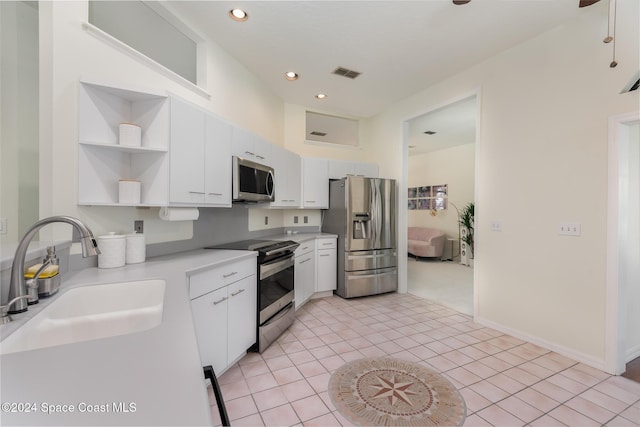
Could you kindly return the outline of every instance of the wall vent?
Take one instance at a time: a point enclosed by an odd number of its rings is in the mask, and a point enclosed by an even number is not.
[[[352,79],[355,79],[362,73],[342,67],[338,67],[331,73],[338,75]]]
[[[313,131],[309,133],[311,134],[309,135],[320,136],[325,136],[328,134],[324,132],[314,131]]]

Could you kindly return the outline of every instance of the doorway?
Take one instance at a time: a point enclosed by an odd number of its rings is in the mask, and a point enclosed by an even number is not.
[[[407,146],[405,166],[408,175],[406,192],[408,202],[406,223],[412,232],[424,229],[445,233],[441,252],[438,248],[436,256],[422,257],[407,256],[407,282],[408,292],[469,315],[474,315],[474,273],[473,262],[461,257],[461,252],[468,254],[461,242],[461,233],[459,223],[460,214],[466,206],[475,201],[476,143],[478,132],[478,94],[474,94],[456,100],[407,121],[405,142]]]
[[[607,369],[616,374],[624,374],[628,363],[640,357],[640,111],[610,118],[609,125],[609,160],[607,251],[607,340],[606,357]],[[638,364],[631,362],[630,368]]]

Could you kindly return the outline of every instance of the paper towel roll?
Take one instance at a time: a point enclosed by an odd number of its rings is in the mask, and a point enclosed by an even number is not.
[[[169,207],[161,207],[159,212],[159,216],[162,220],[171,221],[180,221],[197,220],[199,216],[199,212],[198,208]]]
[[[145,239],[144,234],[127,234],[126,237],[126,264],[130,264],[141,263],[145,261],[146,257],[146,250]]]
[[[126,259],[126,239],[124,235],[118,235],[114,233],[109,233],[108,235],[98,236],[97,240],[99,248],[101,252],[98,256],[98,268],[115,268],[124,266]]]

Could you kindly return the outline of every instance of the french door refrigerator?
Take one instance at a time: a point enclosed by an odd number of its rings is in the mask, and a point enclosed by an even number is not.
[[[357,176],[348,177],[330,182],[329,208],[324,214],[322,231],[338,235],[338,272],[336,293],[343,298],[350,298],[383,293],[397,290],[396,212],[396,181],[391,179],[369,178]]]

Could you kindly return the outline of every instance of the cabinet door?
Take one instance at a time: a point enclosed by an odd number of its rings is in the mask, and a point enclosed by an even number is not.
[[[302,207],[307,208],[314,208],[319,209],[324,208],[328,208],[329,180],[328,173],[328,162],[326,159],[310,158],[303,158],[303,165],[302,169],[303,175],[303,185],[302,189],[303,199]]]
[[[354,167],[355,167],[354,174],[357,175],[371,178],[375,178],[379,176],[378,164],[374,163],[355,162]]]
[[[271,152],[271,158],[275,173],[275,201],[271,203],[271,207],[296,207],[300,206],[301,183],[301,161],[298,155],[278,146],[273,146]]]
[[[221,372],[225,370],[227,366],[227,298],[227,287],[206,294],[191,301],[192,313],[200,353],[201,361],[203,366],[212,365],[215,372]]]
[[[315,292],[331,291],[336,289],[337,279],[337,256],[336,249],[319,249],[317,252],[317,279]]]
[[[315,289],[315,251],[312,251],[296,257],[295,262],[294,274],[295,292],[295,302],[296,310],[300,308],[313,294]]]
[[[227,357],[228,363],[231,363],[247,352],[245,351],[256,343],[257,323],[257,280],[255,274],[232,284],[228,286],[228,348]]]
[[[205,182],[204,189],[206,194],[204,201],[207,204],[230,207],[231,205],[231,185],[232,180],[231,161],[231,126],[223,121],[211,115],[206,115],[205,140]]]
[[[193,106],[176,98],[171,98],[171,113],[170,117],[171,126],[170,173],[170,202],[177,203],[201,204],[205,201],[204,176],[204,151],[205,129],[205,112]]]
[[[328,165],[329,171],[329,179],[340,179],[345,177],[348,175],[353,175],[355,170],[354,167],[354,163],[350,161],[336,160],[330,160]]]
[[[232,154],[239,157],[255,161],[254,137],[255,136],[248,131],[235,125],[232,129]]]

